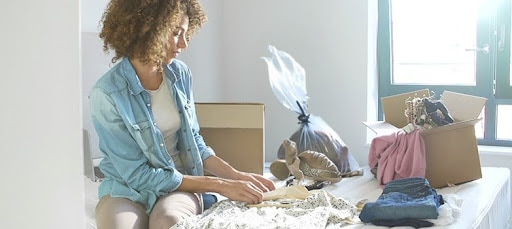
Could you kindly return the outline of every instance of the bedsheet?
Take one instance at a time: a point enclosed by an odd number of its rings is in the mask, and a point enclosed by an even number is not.
[[[511,213],[511,203],[510,172],[508,168],[488,167],[482,167],[482,178],[471,182],[451,187],[436,189],[439,194],[448,196],[451,195],[456,195],[462,200],[461,211],[452,224],[445,226],[436,226],[430,228],[434,229],[457,229],[461,228],[468,229],[474,228],[483,229],[501,229],[509,228],[508,224]],[[322,189],[336,197],[340,197],[349,202],[355,204],[361,200],[374,201],[381,195],[382,188],[370,172],[368,167],[363,167],[364,171],[364,175],[344,179],[338,183],[326,186]],[[97,187],[99,183],[91,181],[88,177],[84,177],[86,190],[85,201],[86,214],[85,219],[86,229],[96,229],[94,215],[94,208],[98,200],[97,195]],[[380,227],[358,223],[359,224],[347,225],[341,228],[348,229],[357,229],[386,228],[388,227]],[[267,172],[264,175],[270,178],[276,180],[278,187],[280,182]],[[268,228],[273,228],[270,224]]]

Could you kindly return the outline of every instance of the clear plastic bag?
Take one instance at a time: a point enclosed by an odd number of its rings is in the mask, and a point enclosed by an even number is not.
[[[268,67],[269,78],[270,84],[274,94],[281,103],[287,108],[297,113],[300,127],[288,138],[296,143],[299,153],[308,150],[319,152],[327,156],[338,168],[341,173],[348,173],[358,169],[359,165],[349,151],[347,146],[338,135],[321,117],[313,115],[307,113],[307,104],[309,97],[307,96],[305,76],[305,71],[301,65],[297,63],[293,57],[287,53],[279,50],[273,46],[269,46],[268,48],[273,57],[263,57]],[[284,149],[282,145],[279,148],[277,155],[279,159],[284,159]]]

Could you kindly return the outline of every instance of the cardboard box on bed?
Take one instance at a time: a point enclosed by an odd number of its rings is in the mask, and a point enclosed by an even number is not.
[[[442,101],[454,119],[454,123],[422,131],[422,136],[425,142],[426,154],[426,177],[433,188],[439,188],[453,184],[458,184],[478,179],[482,177],[481,168],[476,139],[474,125],[481,120],[479,116],[485,104],[487,99],[480,97],[447,91],[444,91],[441,97]],[[429,97],[429,89],[426,89],[382,98],[382,103],[385,121],[375,122],[363,122],[378,135],[389,134],[408,124],[405,114],[406,105],[405,101],[409,98],[418,97]]]
[[[200,128],[200,132],[204,139],[207,145],[213,148],[217,155],[238,170],[246,172],[251,172],[263,175],[264,169],[264,104],[256,103],[195,103]]]

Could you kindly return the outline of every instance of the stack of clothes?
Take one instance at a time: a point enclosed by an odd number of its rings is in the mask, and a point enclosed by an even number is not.
[[[394,180],[386,184],[381,195],[375,202],[369,202],[365,204],[359,216],[360,220],[365,223],[370,223],[379,226],[386,226],[390,227],[399,226],[410,226],[416,228],[433,226],[435,224],[428,219],[437,219],[440,215],[438,210],[444,203],[443,197],[437,194],[436,190],[431,187],[429,183],[425,178],[416,177]]]

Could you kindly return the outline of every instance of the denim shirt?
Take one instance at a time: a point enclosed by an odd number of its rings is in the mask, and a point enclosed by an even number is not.
[[[105,178],[100,185],[98,192],[100,198],[108,194],[114,197],[124,197],[136,202],[144,204],[149,214],[158,198],[175,190],[180,186],[183,176],[175,167],[174,163],[166,149],[162,133],[157,127],[151,107],[151,96],[143,87],[135,71],[128,58],[124,58],[97,81],[89,95],[92,121],[99,138],[99,147],[104,156],[100,164],[101,171],[105,174]],[[211,148],[207,146],[199,132],[199,125],[196,116],[192,90],[192,83],[190,70],[182,61],[175,59],[168,66],[164,66],[164,71],[181,119],[181,128],[178,132],[178,142],[177,149],[187,175],[203,175],[203,161],[215,153]]]

